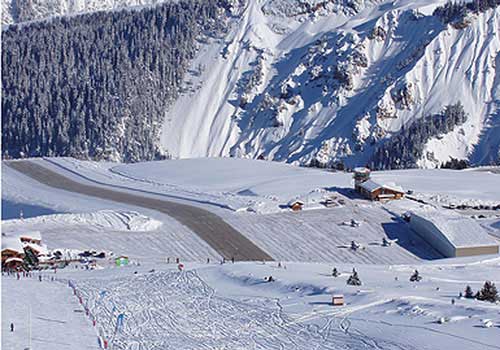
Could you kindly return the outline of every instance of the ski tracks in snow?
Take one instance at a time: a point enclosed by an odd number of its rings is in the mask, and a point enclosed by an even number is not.
[[[82,291],[88,307],[112,344],[113,349],[142,350],[165,349],[300,349],[329,349],[333,350],[366,349],[384,349],[389,350],[410,349],[407,344],[401,345],[365,336],[356,331],[344,332],[338,325],[338,317],[323,317],[312,322],[297,322],[286,314],[280,306],[279,300],[265,299],[233,299],[218,295],[215,290],[202,280],[195,270],[185,272],[159,272],[118,278],[111,280],[87,280],[78,282],[78,289]],[[120,329],[116,329],[116,319],[121,312],[125,314],[124,326]]]

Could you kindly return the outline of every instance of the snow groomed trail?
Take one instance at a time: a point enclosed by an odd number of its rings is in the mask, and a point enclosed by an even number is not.
[[[129,277],[121,277],[110,280],[97,279],[80,281],[76,283],[85,303],[96,319],[113,349],[147,350],[160,349],[328,349],[334,350],[361,349],[383,349],[387,350],[414,349],[410,346],[373,338],[354,332],[344,332],[340,326],[342,318],[329,317],[316,324],[297,322],[281,310],[279,300],[264,298],[240,300],[219,296],[194,270],[184,272],[157,272]],[[124,321],[122,326],[117,327],[117,316],[124,314]]]
[[[272,261],[272,257],[261,249],[217,215],[211,212],[201,208],[184,204],[142,196],[110,189],[100,185],[100,187],[77,182],[31,161],[5,161],[6,165],[26,175],[47,186],[54,188],[112,201],[155,210],[163,213],[175,219],[190,229],[222,256],[227,259],[233,258],[238,261]]]

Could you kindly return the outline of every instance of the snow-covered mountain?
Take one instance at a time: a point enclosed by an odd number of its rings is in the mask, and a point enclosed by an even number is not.
[[[466,159],[475,164],[498,163],[500,156],[500,8],[496,7],[462,11],[458,17],[450,10],[434,11],[447,2],[428,0],[411,1],[343,0],[250,0],[225,2],[232,11],[225,35],[202,39],[197,54],[183,79],[179,97],[168,105],[157,142],[165,154],[175,158],[225,156],[261,158],[305,165],[327,166],[371,164],[376,167],[435,167],[453,158]],[[64,0],[30,1],[33,16],[17,16],[18,1],[12,0],[3,2],[3,23],[70,13],[158,3],[154,0],[78,1]],[[446,106],[462,104],[466,116],[442,127],[437,121],[430,127],[423,121],[443,114]],[[393,154],[390,162],[383,158],[386,153]],[[401,137],[411,140],[402,144]]]
[[[72,15],[87,12],[105,10],[114,10],[121,9],[132,6],[154,5],[169,0],[28,0],[2,0],[2,24],[10,24],[43,19],[48,17],[57,16]]]
[[[434,167],[452,157],[485,164],[498,159],[500,140],[499,125],[500,40],[499,7],[477,14],[470,14],[464,27],[445,25],[433,12],[442,2],[430,1],[340,2],[317,2],[317,10],[299,11],[301,1],[272,0],[264,2],[251,1],[243,10],[231,32],[223,43],[207,45],[192,66],[205,68],[198,77],[192,77],[186,82],[187,90],[167,112],[161,143],[175,157],[219,156],[256,157],[305,164],[314,163],[331,165],[339,160],[351,165],[368,162],[376,146],[418,118],[441,112],[446,105],[461,102],[469,116],[466,122],[448,133],[431,138],[425,144],[425,152],[417,164],[424,167]]]

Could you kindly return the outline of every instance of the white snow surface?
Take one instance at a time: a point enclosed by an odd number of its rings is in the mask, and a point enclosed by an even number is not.
[[[221,258],[216,252],[189,229],[170,217],[152,210],[124,205],[51,188],[41,184],[22,174],[6,166],[2,166],[2,211],[11,212],[10,207],[22,210],[25,218],[23,222],[15,221],[20,224],[12,225],[11,230],[35,226],[42,234],[44,242],[50,249],[59,248],[68,248],[82,250],[94,249],[128,255],[131,259],[164,261],[168,257],[178,257],[184,260],[203,261],[208,257],[214,259]],[[48,211],[54,213],[72,213],[67,215],[57,215],[41,216]],[[6,224],[13,220],[2,220],[2,228]],[[136,231],[147,227],[150,231]],[[32,219],[27,217],[38,217]]]
[[[32,343],[34,348],[43,350],[71,345],[75,349],[97,349],[97,334],[103,334],[115,349],[151,349],[164,348],[205,349],[209,348],[252,349],[286,348],[301,349],[343,349],[426,350],[447,348],[460,350],[499,349],[497,327],[500,323],[498,304],[458,298],[458,294],[469,284],[476,292],[486,279],[498,284],[500,280],[500,264],[498,258],[489,260],[455,259],[449,263],[378,266],[370,265],[355,265],[362,282],[362,286],[347,286],[346,281],[354,265],[336,264],[340,277],[331,277],[332,264],[283,263],[281,269],[276,263],[196,264],[185,263],[185,272],[178,272],[174,266],[160,263],[87,271],[71,267],[56,272],[42,271],[43,282],[39,282],[37,277],[17,279],[2,275],[2,348],[25,348],[28,342],[28,306],[31,306]],[[332,294],[344,294],[346,305],[334,308],[330,303]],[[414,284],[408,280],[414,269],[418,269],[424,279]],[[78,299],[68,286],[68,279],[75,285],[84,305],[78,305]],[[123,312],[124,326],[116,330],[116,319]],[[490,320],[495,327],[484,328],[484,320]],[[14,322],[17,330],[9,332],[9,322]],[[264,282],[266,276],[273,276],[274,282]],[[92,327],[92,318],[96,319],[96,327]],[[83,311],[85,306],[89,311],[89,317]]]
[[[129,208],[113,203],[48,188],[7,167],[2,168],[2,202],[38,205],[69,213],[3,221],[2,228],[39,230],[48,248],[107,251],[130,256],[131,264],[125,267],[115,267],[112,260],[99,260],[96,270],[84,270],[76,263],[64,269],[41,271],[42,282],[38,281],[38,272],[31,278],[2,275],[2,348],[26,348],[29,342],[28,319],[31,310],[31,342],[34,349],[46,350],[69,346],[73,349],[97,349],[97,337],[100,333],[117,349],[153,349],[162,348],[203,349],[212,348],[251,349],[290,348],[416,350],[450,349],[465,350],[500,349],[497,329],[500,325],[500,305],[457,297],[469,285],[477,292],[486,280],[500,284],[500,259],[495,256],[432,260],[441,257],[411,232],[398,215],[404,211],[418,208],[423,204],[405,199],[384,204],[351,197],[352,174],[294,167],[283,163],[236,159],[173,160],[129,165],[78,161],[67,157],[36,161],[73,179],[87,183],[93,180],[143,191],[181,201],[196,200],[195,204],[218,212],[228,222],[273,256],[277,262],[219,264],[220,257],[213,253],[189,231],[166,216],[140,208]],[[476,184],[489,177],[492,184],[500,175],[492,171],[411,170],[407,172],[374,172],[374,179],[400,183],[419,191],[435,191],[430,178],[435,177],[445,193],[453,194],[450,177],[460,173],[462,183],[475,184],[479,195],[484,201],[499,189]],[[336,207],[313,210],[312,202],[304,201],[306,210],[295,214],[284,208],[268,214],[227,210],[210,203],[223,204],[239,192],[251,189],[259,201],[275,195],[274,206],[291,197],[306,198],[311,189],[329,187],[328,193],[345,201]],[[143,222],[160,221],[162,225],[150,231],[132,231],[121,220],[129,222],[142,217],[139,229],[144,229]],[[493,213],[483,223],[491,234],[500,237],[499,218]],[[354,267],[358,273],[363,285],[350,287],[345,283]],[[339,307],[330,305],[332,294],[344,294],[346,305]],[[186,270],[179,272],[176,265],[165,263],[168,257],[180,257]],[[412,284],[408,279],[416,268],[424,279]],[[381,245],[382,236],[399,241],[386,248]],[[75,284],[83,306],[68,286],[68,280]],[[124,326],[116,332],[116,319],[123,312]],[[359,228],[342,225],[349,218],[359,223]],[[352,239],[364,247],[356,251],[349,249]],[[330,276],[334,266],[340,273],[339,278]],[[12,321],[16,331],[8,331]],[[270,275],[275,282],[265,282]],[[209,256],[212,263],[204,263]]]
[[[457,170],[441,169],[397,170],[376,172],[372,173],[373,178],[382,182],[393,181],[400,185],[406,190],[412,190],[417,198],[433,203],[444,204],[449,204],[473,206],[482,204],[489,205],[496,205],[500,204],[500,180],[499,167],[494,168]]]
[[[324,164],[332,164],[341,160],[351,166],[367,163],[376,144],[422,116],[438,113],[447,105],[460,101],[470,116],[466,123],[451,132],[428,141],[423,158],[418,161],[419,167],[434,168],[453,157],[487,164],[498,159],[500,140],[498,129],[500,58],[499,8],[471,17],[471,24],[460,30],[442,24],[431,12],[446,1],[359,1],[356,11],[347,6],[298,15],[298,1],[248,1],[224,42],[214,41],[203,47],[192,65],[196,73],[203,66],[201,74],[186,77],[186,90],[166,113],[161,142],[164,150],[174,157],[186,158],[211,156],[264,157],[268,159],[307,164],[314,158]],[[338,74],[349,76],[350,87],[339,82]],[[373,35],[376,28],[382,35]]]
[[[155,231],[163,224],[159,221],[140,214],[136,212],[128,211],[100,210],[96,212],[72,214],[57,214],[40,216],[26,219],[19,219],[7,220],[2,223],[2,228],[4,232],[19,231],[28,231],[44,225],[53,226],[71,226],[84,225],[93,226],[99,229],[109,229],[117,231],[125,231],[140,232]]]
[[[52,163],[57,165],[50,168],[61,172],[60,166],[99,181],[107,183],[125,185],[158,193],[176,195],[181,199],[196,200],[202,204],[213,204],[212,207],[222,207],[235,211],[247,211],[259,213],[271,213],[288,210],[285,205],[296,198],[305,202],[305,209],[322,208],[320,202],[327,198],[338,196],[339,192],[344,193],[355,185],[351,173],[339,172],[331,172],[319,169],[293,166],[282,162],[273,162],[234,158],[202,158],[145,162],[133,164],[121,164],[105,162],[82,161],[71,158],[47,158]],[[382,184],[392,183],[402,187],[404,191],[413,190],[412,196],[433,204],[465,204],[472,206],[481,204],[493,206],[500,205],[500,170],[494,167],[462,170],[432,169],[400,170],[371,172],[373,180]]]
[[[24,254],[24,246],[17,235],[11,236],[13,235],[5,235],[2,233],[1,245],[2,249],[9,249]]]
[[[96,334],[91,325],[83,316],[77,300],[73,296],[71,290],[64,287],[59,283],[52,283],[48,281],[40,282],[34,278],[28,278],[20,280],[2,275],[2,327],[1,345],[2,349],[25,349],[29,347],[36,349],[72,349],[79,350],[98,349]],[[10,323],[14,323],[14,332],[10,332]]]
[[[215,212],[277,260],[297,261],[380,264],[405,263],[440,258],[439,254],[417,236],[400,217],[402,213],[419,208],[423,204],[407,199],[384,204],[371,202],[356,195],[352,189],[352,174],[297,167],[284,163],[228,158],[212,158],[173,160],[132,164],[103,163],[77,160],[70,158],[53,158],[35,161],[77,181],[112,185],[115,190],[128,191],[133,190],[143,196],[152,196],[199,206]],[[67,234],[72,225],[62,225],[55,232],[49,229],[43,234],[49,246],[109,250],[119,253],[125,253],[136,259],[162,261],[166,256],[203,261],[215,255],[184,227],[167,216],[139,208],[129,209],[164,223],[160,228],[149,233],[115,232],[89,225],[80,226],[76,234]],[[453,184],[453,175],[459,176],[463,187],[472,189],[462,194],[466,198],[482,203],[491,198],[500,198],[500,175],[492,172],[475,170],[459,171],[429,170],[374,172],[372,176],[378,181],[402,183],[404,189],[414,189],[413,197],[429,199],[430,204],[439,208],[441,204],[430,200],[438,190],[431,178],[435,178],[442,196],[461,194]],[[3,199],[13,202],[42,203],[47,200],[42,187],[4,166],[3,186],[4,190]],[[89,207],[83,202],[77,211],[95,212],[98,203],[100,209],[116,209],[116,204],[98,200]],[[304,201],[304,211],[292,213],[287,204],[294,199]],[[56,191],[57,195],[51,194],[50,202],[67,204],[68,199],[63,191]],[[398,239],[398,243],[387,247],[382,246],[383,237],[390,239]],[[491,210],[483,212],[492,220],[498,218],[498,211]],[[333,198],[334,206],[326,208],[322,203],[325,198]],[[352,227],[342,224],[351,219],[360,223],[360,227]],[[489,226],[488,232],[493,236],[500,237],[494,224]],[[350,250],[352,240],[358,242],[364,249]],[[486,186],[477,186],[478,181]]]
[[[170,0],[31,0],[28,2],[16,0],[2,0],[2,25],[6,25],[16,23],[20,23],[28,21],[45,19],[51,17],[56,16],[73,15],[88,12],[107,10],[117,10],[134,6],[141,6],[152,5]],[[19,7],[23,7],[23,11],[19,11]]]

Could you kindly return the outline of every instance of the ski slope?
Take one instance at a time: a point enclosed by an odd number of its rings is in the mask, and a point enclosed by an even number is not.
[[[397,343],[379,340],[365,339],[362,335],[344,333],[333,319],[320,326],[312,327],[296,322],[283,312],[279,300],[260,300],[240,301],[217,295],[216,290],[201,279],[195,271],[189,271],[180,274],[176,272],[147,274],[133,279],[125,278],[118,278],[104,284],[100,281],[81,282],[76,287],[81,289],[91,311],[103,325],[110,340],[116,349],[175,349],[220,348],[243,349],[275,349],[291,347],[298,349],[320,348],[325,349],[353,349],[382,347],[389,350],[402,348]],[[109,324],[108,320],[114,320],[117,312],[124,312],[127,316],[124,328],[115,334],[113,323]],[[159,291],[153,294],[143,291]],[[166,339],[164,333],[172,334]],[[413,346],[405,349],[415,349]]]
[[[73,298],[71,290],[51,281],[49,273],[44,275],[44,281],[40,282],[35,278],[25,278],[18,280],[13,276],[2,275],[2,324],[1,349],[22,349],[31,348],[45,350],[69,348],[79,350],[100,349],[97,345],[95,333],[86,319],[82,315],[78,302]],[[10,323],[14,323],[14,332],[10,332]]]
[[[487,278],[499,284],[499,259],[482,260],[470,259],[453,259],[450,263],[378,266],[370,265],[335,264],[341,274],[336,278],[331,276],[332,264],[285,263],[279,268],[277,263],[187,264],[183,273],[166,264],[160,263],[86,271],[72,268],[42,273],[44,280],[38,283],[37,277],[17,279],[3,275],[2,300],[9,301],[3,304],[2,347],[23,347],[27,339],[27,305],[32,307],[32,345],[40,349],[52,349],[55,345],[93,348],[98,334],[103,334],[114,349],[205,349],[210,348],[253,349],[308,348],[335,349],[423,349],[449,348],[460,350],[499,349],[497,327],[483,328],[483,320],[491,320],[494,326],[500,325],[498,306],[490,303],[458,298],[458,294],[468,284],[476,291]],[[360,275],[362,286],[347,286],[346,280],[354,266]],[[346,305],[338,307],[329,305],[331,294],[344,294]],[[407,281],[414,269],[418,269],[423,278],[418,284]],[[18,328],[12,335],[5,326],[13,321]],[[118,314],[124,314],[123,326],[116,328]],[[76,297],[68,286],[68,280],[76,286]],[[25,301],[19,306],[17,295],[26,296]],[[263,281],[269,275],[273,275],[274,282]],[[83,313],[84,307],[88,308],[90,317]],[[82,297],[82,305],[78,305],[78,296]],[[35,308],[37,300],[43,306]],[[95,317],[96,327],[91,323]]]
[[[457,297],[467,284],[477,291],[487,279],[500,284],[500,264],[498,256],[443,259],[410,231],[398,215],[423,204],[407,199],[384,204],[353,197],[350,190],[352,174],[294,167],[283,163],[238,159],[173,160],[129,165],[78,161],[70,158],[37,160],[37,163],[81,183],[95,181],[142,191],[199,206],[214,211],[278,261],[270,263],[220,263],[220,258],[191,232],[171,218],[143,208],[124,205],[46,187],[6,166],[2,167],[2,200],[4,205],[33,210],[25,219],[2,220],[2,229],[10,232],[36,229],[49,249],[103,250],[128,255],[131,262],[127,267],[115,267],[113,260],[100,260],[95,271],[75,268],[42,271],[43,280],[2,275],[2,348],[25,348],[28,337],[27,322],[28,304],[32,311],[32,347],[43,350],[61,346],[97,348],[97,335],[101,333],[116,349],[225,349],[310,349],[424,349],[448,348],[462,350],[498,349],[499,305]],[[372,175],[379,181],[392,180],[414,190],[414,195],[438,193],[485,201],[496,198],[497,170],[493,168],[462,171],[425,170],[376,172]],[[269,204],[270,211],[237,210],[226,203],[238,203],[239,195]],[[493,236],[499,237],[497,212],[482,210],[489,216],[481,221]],[[296,214],[281,206],[291,198],[305,198],[305,209]],[[317,201],[324,194],[337,196],[345,202],[331,208],[321,207]],[[361,286],[345,285],[353,267],[363,281]],[[331,294],[343,294],[346,302],[343,307],[331,307]],[[417,268],[424,280],[412,284],[408,279]],[[382,237],[399,240],[388,247],[381,246]],[[68,280],[75,284],[83,306],[68,286]],[[349,248],[352,239],[366,247],[354,251]],[[118,314],[124,314],[124,325],[115,330]],[[35,208],[47,208],[60,214],[44,215]],[[178,256],[185,270],[181,273],[173,262]],[[96,320],[96,327],[83,310],[84,305]],[[462,193],[453,187],[456,182],[464,183]],[[334,266],[340,273],[339,278],[330,276]],[[14,333],[9,332],[10,321],[17,325]],[[358,228],[346,224],[352,219],[359,223]],[[489,319],[493,325],[490,329],[483,326]],[[271,275],[274,282],[265,281]]]

